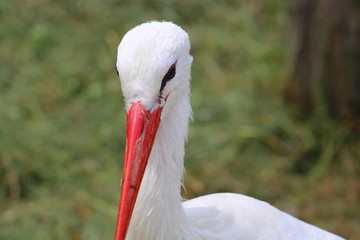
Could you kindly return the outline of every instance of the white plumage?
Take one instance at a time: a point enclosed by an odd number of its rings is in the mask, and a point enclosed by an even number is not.
[[[192,59],[190,52],[190,43],[187,33],[175,24],[167,22],[149,22],[138,26],[131,30],[125,35],[118,48],[117,68],[128,113],[127,148],[124,178],[122,192],[124,196],[129,192],[136,195],[132,199],[136,201],[134,209],[123,198],[119,211],[119,218],[115,240],[123,240],[126,234],[128,240],[186,240],[195,239],[232,240],[319,239],[335,240],[342,238],[299,220],[281,211],[266,203],[244,195],[227,193],[209,195],[183,202],[180,192],[184,170],[184,145],[187,139],[188,123],[192,113],[189,99],[190,93],[190,75]],[[145,171],[144,176],[136,177],[127,160],[136,162],[134,169],[138,169],[143,158],[149,161],[144,163]],[[130,131],[133,117],[132,112],[143,114],[141,118],[146,120]],[[129,138],[138,127],[142,128],[136,136],[133,146]],[[147,141],[147,131],[148,125],[155,139],[152,147],[152,140]],[[140,190],[133,182],[135,178],[140,179],[141,185]],[[151,151],[150,156],[140,157],[142,151]],[[172,64],[177,68],[173,78],[169,77],[173,73]],[[152,117],[158,110],[160,113],[159,117]],[[137,109],[135,105],[139,105],[141,110],[132,110]],[[131,210],[124,210],[127,206]],[[156,123],[157,118],[162,120]],[[135,155],[128,156],[131,152]]]

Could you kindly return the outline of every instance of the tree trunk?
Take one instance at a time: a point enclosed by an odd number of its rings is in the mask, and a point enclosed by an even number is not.
[[[354,127],[360,129],[360,0],[288,0],[288,9],[290,18],[291,40],[291,67],[284,93],[285,99],[294,105],[297,112],[305,116],[327,112],[334,120],[344,121]]]

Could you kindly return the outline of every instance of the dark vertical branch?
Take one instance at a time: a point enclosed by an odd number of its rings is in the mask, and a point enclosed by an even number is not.
[[[315,6],[316,2],[311,0],[293,0],[288,2],[288,8],[290,16],[290,23],[291,27],[290,32],[291,40],[290,38],[291,52],[291,73],[290,73],[285,92],[285,98],[290,102],[296,106],[301,113],[308,114],[313,110],[313,96],[312,91],[314,70],[313,65],[315,64],[314,60],[314,52],[316,52],[316,43],[313,36],[313,29],[308,26],[313,26],[314,22]]]
[[[351,66],[350,82],[351,86],[350,93],[350,106],[352,110],[351,116],[352,118],[352,123],[351,123],[353,127],[359,130],[360,128],[360,1],[356,0],[353,0],[352,3],[353,4],[351,10],[352,12],[350,20],[350,53],[351,63],[350,68]]]
[[[330,114],[334,119],[341,120],[347,115],[350,92],[350,83],[349,46],[348,42],[349,30],[349,1],[343,0],[329,0],[325,1],[321,1],[320,8],[321,19],[323,31],[323,36],[321,40],[323,44],[322,60],[324,64],[324,70],[321,79],[324,95]]]

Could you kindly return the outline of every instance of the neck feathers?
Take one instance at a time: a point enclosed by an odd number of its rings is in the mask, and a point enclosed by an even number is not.
[[[153,240],[169,239],[178,240],[183,239],[183,234],[186,223],[185,214],[181,203],[182,199],[180,194],[184,169],[183,158],[184,160],[184,145],[187,139],[188,125],[192,113],[188,93],[181,96],[176,96],[176,102],[167,104],[168,109],[160,124],[159,128],[142,182],[130,225],[128,235],[129,239],[155,239]]]

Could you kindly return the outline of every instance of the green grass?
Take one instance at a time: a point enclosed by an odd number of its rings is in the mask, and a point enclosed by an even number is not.
[[[321,115],[304,120],[294,118],[289,107],[280,97],[288,67],[288,30],[286,10],[281,0],[207,2],[201,1],[169,1],[161,4],[157,1],[141,1],[137,4],[127,1],[84,1],[16,0],[0,2],[0,26],[1,32],[0,65],[0,239],[111,239],[114,232],[125,138],[125,112],[119,84],[115,71],[115,62],[117,45],[127,30],[140,23],[153,19],[173,21],[182,26],[190,35],[194,59],[192,79],[192,103],[195,113],[186,150],[186,198],[219,191],[238,192],[264,200],[300,218],[352,239],[360,236],[359,179],[360,142],[358,136]]]

